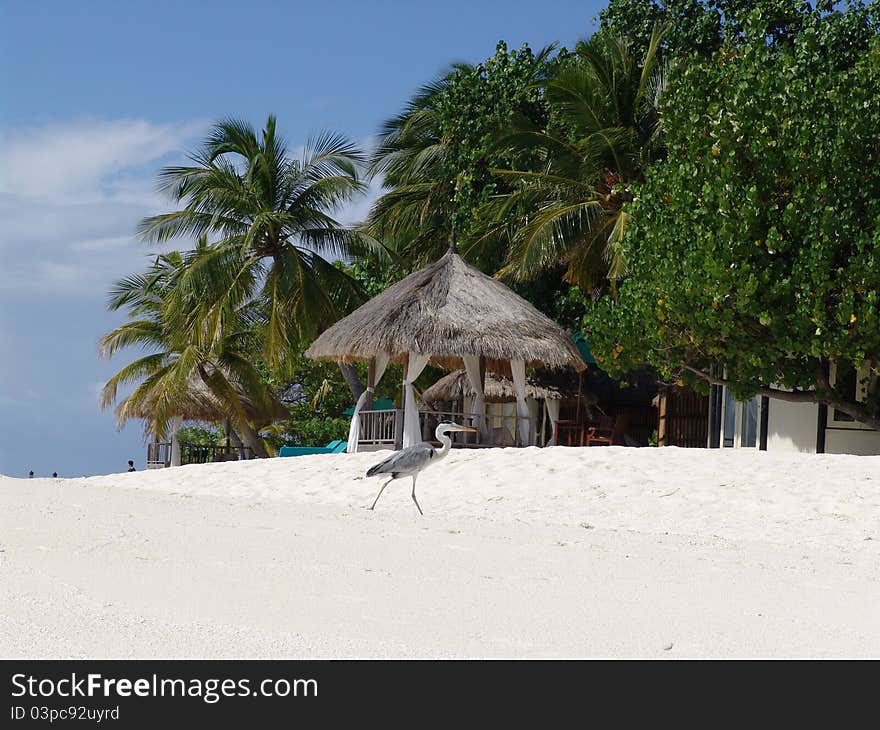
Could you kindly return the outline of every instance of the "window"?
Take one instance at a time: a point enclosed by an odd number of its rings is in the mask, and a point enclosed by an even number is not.
[[[757,396],[742,404],[741,446],[746,447],[755,447],[757,443],[758,420],[759,398]]]
[[[735,444],[736,404],[731,392],[725,385],[724,390],[724,408],[723,431],[723,447],[733,447]]]
[[[756,448],[758,443],[758,430],[760,403],[760,397],[757,396],[745,402],[736,401],[729,389],[725,386],[723,392],[722,447],[735,447]]]

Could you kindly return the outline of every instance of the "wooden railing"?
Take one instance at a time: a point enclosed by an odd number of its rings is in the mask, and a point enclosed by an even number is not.
[[[402,443],[403,423],[403,411],[398,409],[382,410],[360,411],[360,419],[359,444],[381,445],[390,448],[399,448],[399,444]]]
[[[192,444],[183,442],[181,446],[181,465],[196,463],[207,463],[225,461],[234,461],[253,458],[253,450],[249,447],[234,447]],[[171,466],[172,443],[168,442],[149,443],[147,449],[147,468],[159,468]]]
[[[537,424],[530,418],[513,415],[488,415],[468,414],[444,411],[419,413],[423,440],[434,441],[434,431],[441,421],[450,421],[477,429],[477,433],[461,432],[452,434],[453,446],[466,447],[495,447],[526,446],[541,443],[536,437]],[[528,425],[529,443],[523,443],[519,427],[524,421]]]
[[[253,458],[253,450],[249,447],[242,446],[241,448],[235,447],[206,445],[182,444],[182,463],[206,463],[226,461],[249,460]]]
[[[147,458],[146,463],[148,469],[153,468],[161,468],[170,466],[171,460],[171,443],[166,443],[155,442],[147,444]]]
[[[435,442],[435,429],[440,422],[449,421],[477,429],[477,433],[461,432],[452,434],[453,447],[486,447],[523,446],[517,426],[521,421],[529,422],[530,443],[544,446],[543,434],[536,434],[537,425],[531,418],[523,418],[516,415],[494,415],[482,416],[449,411],[419,411],[421,435],[424,441]],[[366,411],[360,413],[359,444],[381,445],[399,449],[402,445],[404,415],[402,409]]]

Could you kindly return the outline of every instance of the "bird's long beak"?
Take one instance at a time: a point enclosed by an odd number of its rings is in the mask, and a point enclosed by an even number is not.
[[[460,426],[459,425],[458,430],[466,432],[477,432],[477,430],[470,427]]]

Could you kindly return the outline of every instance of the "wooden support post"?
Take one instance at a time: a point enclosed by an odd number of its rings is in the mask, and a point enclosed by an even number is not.
[[[395,432],[394,436],[395,442],[395,450],[400,450],[402,446],[404,427],[404,423],[406,408],[406,393],[405,382],[407,374],[409,357],[407,352],[403,357],[402,368],[403,366],[403,373],[401,383],[401,390],[400,409],[397,409],[395,415]]]
[[[405,409],[395,409],[394,414],[394,446],[395,450],[400,450],[402,447],[404,418]]]
[[[541,441],[540,445],[542,448],[546,446],[546,431],[547,411],[547,407],[546,400],[541,400],[542,406],[541,425],[540,429]]]
[[[578,428],[580,438],[579,439],[579,446],[583,447],[585,444],[585,429],[584,424],[582,424],[581,416],[582,402],[582,393],[583,371],[578,371],[578,392],[577,405],[576,424]]]
[[[367,382],[367,388],[375,388],[376,368],[376,362],[375,357],[369,359]],[[374,395],[373,391],[368,391],[362,410],[367,411],[372,410]]]
[[[408,368],[408,362],[409,358],[408,353],[403,356],[402,367],[401,394],[401,409],[405,409],[405,399],[406,395],[405,382],[406,377]]]
[[[710,385],[708,418],[709,422],[708,435],[708,448],[720,448],[721,440],[722,390],[722,386],[716,385]]]
[[[658,435],[657,446],[666,446],[667,429],[667,425],[666,421],[667,417],[668,399],[667,391],[663,391],[659,394],[658,403]]]
[[[482,391],[484,404],[483,405],[483,412],[480,416],[479,423],[479,432],[476,436],[476,443],[491,443],[491,435],[490,422],[494,424],[490,416],[490,406],[485,401],[485,395],[486,389],[485,385],[487,372],[485,356],[481,355],[479,359],[479,383]]]
[[[760,405],[760,416],[759,439],[759,450],[766,451],[768,446],[769,409],[769,397],[765,396],[761,396]]]

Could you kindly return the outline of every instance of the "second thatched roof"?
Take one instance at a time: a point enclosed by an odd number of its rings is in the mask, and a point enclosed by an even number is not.
[[[422,400],[431,403],[457,400],[463,397],[473,397],[475,393],[465,370],[457,370],[446,375],[424,391],[421,395]],[[513,382],[510,378],[493,373],[487,373],[484,382],[484,394],[486,402],[512,402],[516,400],[516,394]],[[557,385],[539,377],[527,377],[526,382],[525,395],[530,398],[548,400],[558,400],[573,395],[565,392]],[[576,396],[576,382],[574,394]]]
[[[431,356],[430,364],[451,369],[463,368],[462,355],[484,356],[489,371],[508,375],[510,359],[523,359],[529,367],[563,368],[567,365],[581,371],[585,366],[575,345],[563,329],[506,286],[469,265],[451,249],[439,260],[395,283],[320,335],[305,354],[312,359],[342,361],[368,360],[380,352],[388,352],[393,361],[401,361],[409,351]]]
[[[224,421],[230,413],[230,408],[221,402],[199,376],[193,375],[190,379],[186,392],[177,402],[176,415],[187,421],[198,421],[210,423],[218,423]],[[290,414],[286,407],[277,399],[273,399],[269,411],[257,405],[242,388],[235,386],[237,394],[248,420],[255,422],[277,421],[289,418]],[[128,400],[123,400],[115,410],[118,426],[131,419],[140,419],[146,422],[152,421],[158,408],[154,398],[149,397],[135,405]]]

